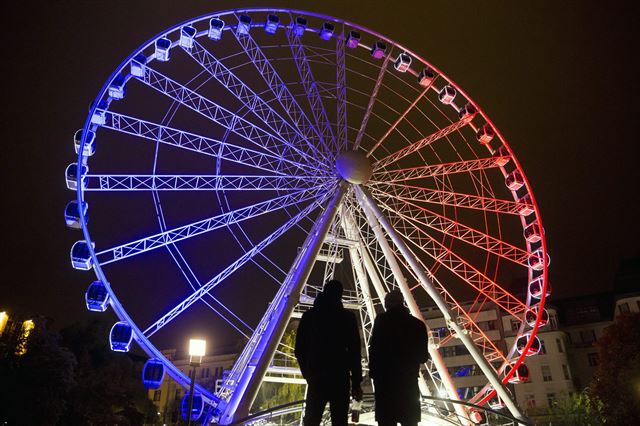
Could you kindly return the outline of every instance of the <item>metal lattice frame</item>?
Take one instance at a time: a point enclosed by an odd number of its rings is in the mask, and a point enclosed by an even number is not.
[[[67,175],[68,187],[77,189],[77,202],[100,205],[100,197],[146,197],[150,194],[159,231],[110,230],[107,240],[116,244],[101,244],[99,227],[90,236],[86,213],[79,208],[77,220],[89,244],[89,264],[107,289],[116,316],[130,325],[136,342],[152,357],[161,361],[170,375],[185,388],[190,380],[157,349],[151,338],[165,327],[179,327],[181,314],[202,305],[249,340],[217,394],[199,385],[196,389],[222,424],[247,415],[261,381],[281,359],[289,362],[280,341],[288,321],[309,307],[323,282],[334,277],[338,268],[349,268],[353,288],[344,294],[346,307],[358,310],[365,344],[386,292],[400,287],[414,316],[422,316],[419,300],[434,300],[453,333],[429,339],[432,359],[424,368],[420,387],[425,396],[445,391],[454,402],[460,399],[440,350],[457,339],[465,345],[490,383],[470,400],[483,405],[497,392],[515,417],[522,416],[502,383],[506,383],[532,346],[542,318],[547,290],[547,255],[539,211],[524,172],[500,133],[477,105],[445,75],[410,50],[369,29],[331,17],[299,11],[252,9],[217,13],[172,27],[130,55],[107,81],[91,109],[78,144],[78,164],[91,165],[91,173]],[[122,288],[109,282],[104,267],[114,268],[166,250],[187,285],[187,293],[157,312],[156,319],[142,327],[135,311],[117,297]],[[243,319],[215,291],[251,265],[277,288],[263,316],[258,322]],[[201,280],[193,259],[184,251],[184,244],[224,234],[235,240],[237,256],[212,276]],[[521,322],[515,339],[525,343],[503,350],[474,322],[479,312],[489,303]],[[361,187],[342,180],[334,162],[347,149],[363,153],[373,165],[373,177]],[[214,194],[215,213],[180,222],[171,219],[170,200],[190,194]],[[503,270],[517,270],[531,282],[541,279],[539,291],[522,299],[505,290]],[[130,148],[152,153],[152,169],[141,167],[113,172],[119,155],[129,155]],[[282,256],[270,247],[293,237],[300,246],[298,256]],[[224,19],[220,41],[207,40],[211,18]],[[373,59],[369,53],[377,40],[388,45],[383,58]],[[538,231],[526,239],[512,233],[513,225]],[[269,13],[280,16],[277,25],[265,32],[265,22]],[[362,36],[356,48],[345,37],[355,30]],[[464,419],[469,414],[462,404],[454,404],[457,417]],[[524,319],[535,304],[536,321],[532,327]],[[272,227],[266,234],[254,230],[256,222]],[[413,59],[404,70],[399,60],[401,53]],[[428,78],[415,81],[422,69],[429,69]],[[164,101],[168,105],[161,120],[157,117]],[[506,189],[502,180],[508,175],[511,189]],[[155,46],[160,37],[170,44]]]

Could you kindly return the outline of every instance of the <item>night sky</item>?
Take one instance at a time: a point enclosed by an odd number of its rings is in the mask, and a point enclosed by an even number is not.
[[[324,13],[369,27],[405,45],[440,68],[459,85],[484,109],[506,138],[525,170],[540,208],[551,257],[550,275],[556,298],[610,290],[619,260],[639,255],[640,173],[637,124],[640,115],[638,55],[638,2],[539,1],[535,2],[487,1],[354,2],[342,1],[185,1],[157,0],[153,1],[57,1],[40,3],[12,2],[4,6],[3,112],[2,119],[4,206],[0,308],[50,316],[60,325],[88,317],[83,303],[88,276],[70,268],[69,247],[80,235],[66,230],[62,210],[73,195],[65,188],[64,169],[73,159],[72,133],[85,121],[88,106],[114,68],[141,43],[171,25],[199,15],[233,7],[274,5]]]

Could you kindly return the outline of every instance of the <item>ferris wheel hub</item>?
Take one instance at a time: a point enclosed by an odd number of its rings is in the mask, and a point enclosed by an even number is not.
[[[336,160],[336,168],[340,177],[349,182],[355,184],[365,184],[371,177],[373,169],[370,160],[363,151],[347,151],[339,154]]]

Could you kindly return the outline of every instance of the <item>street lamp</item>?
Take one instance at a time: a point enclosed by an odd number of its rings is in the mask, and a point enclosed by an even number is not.
[[[190,377],[189,409],[188,414],[188,426],[191,426],[191,421],[193,405],[194,389],[195,382],[196,376],[196,369],[201,363],[202,359],[205,355],[206,349],[206,341],[201,339],[189,339],[189,346],[190,366],[192,367]]]

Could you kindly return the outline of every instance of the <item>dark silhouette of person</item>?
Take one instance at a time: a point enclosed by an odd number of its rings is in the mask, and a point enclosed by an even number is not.
[[[343,288],[339,281],[333,280],[326,284],[323,291],[316,299],[312,308],[303,314],[297,329],[295,352],[302,374],[308,385],[304,419],[304,426],[320,424],[326,404],[330,404],[332,426],[347,425],[350,387],[355,399],[362,400],[362,391],[360,385],[362,379],[361,350],[360,336],[355,315],[344,308],[341,301]]]
[[[424,322],[414,317],[404,305],[404,298],[399,290],[394,290],[385,295],[385,311],[376,317],[370,340],[369,353],[370,376],[373,380],[375,392],[375,418],[380,426],[395,425],[400,422],[403,426],[416,426],[421,417],[420,402],[420,393],[418,385],[419,366],[429,359],[427,330]]]

